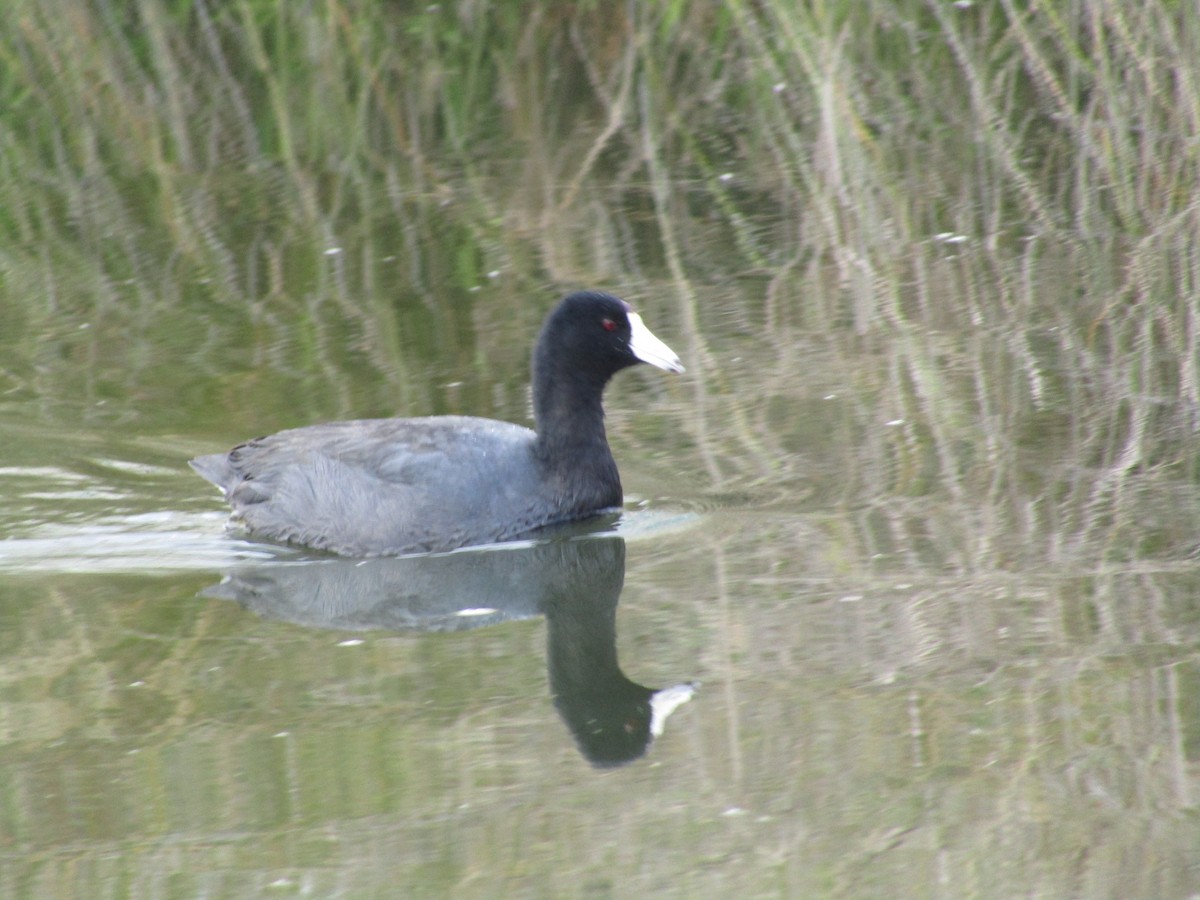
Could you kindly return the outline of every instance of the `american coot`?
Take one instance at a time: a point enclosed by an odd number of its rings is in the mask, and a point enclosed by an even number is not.
[[[233,509],[232,520],[258,536],[352,556],[369,556],[441,551],[528,536],[538,528],[588,517],[622,504],[622,484],[603,429],[602,391],[613,374],[640,361],[674,372],[684,371],[676,354],[651,333],[625,301],[601,292],[581,292],[568,295],[546,319],[534,350],[532,373],[536,432],[517,425],[483,418],[456,416],[345,421],[287,430],[241,444],[228,453],[198,457],[190,463],[200,475],[220,487]]]

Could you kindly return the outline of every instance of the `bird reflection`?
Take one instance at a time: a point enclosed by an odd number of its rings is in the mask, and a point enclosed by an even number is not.
[[[618,767],[643,755],[673,710],[692,697],[695,687],[685,683],[657,691],[628,680],[619,668],[616,647],[616,610],[625,575],[625,543],[617,536],[593,536],[461,551],[441,555],[359,560],[335,559],[247,564],[233,569],[204,595],[234,599],[261,616],[311,627],[350,630],[457,631],[541,615],[547,619],[548,674],[555,707],[570,729],[582,754],[596,767]]]

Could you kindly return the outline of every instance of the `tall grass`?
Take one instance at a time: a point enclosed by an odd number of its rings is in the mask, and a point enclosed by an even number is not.
[[[506,224],[545,228],[548,216],[588,216],[590,191],[648,190],[660,165],[684,203],[707,208],[728,228],[743,265],[761,269],[803,254],[829,253],[841,270],[886,271],[888,253],[946,231],[996,243],[1021,236],[1060,241],[1167,239],[1188,234],[1195,212],[1200,95],[1195,61],[1200,22],[1191,4],[1160,2],[1132,8],[1115,0],[1038,6],[930,2],[663,4],[621,7],[598,4],[473,3],[404,9],[367,3],[296,4],[250,0],[229,4],[148,0],[119,7],[19,0],[7,6],[0,48],[8,176],[1,225],[10,248],[58,235],[103,244],[134,233],[255,293],[269,282],[246,283],[239,251],[323,233],[373,215],[418,220],[450,196],[463,201],[457,215],[482,243],[498,214]],[[108,263],[117,275],[131,271],[133,252],[113,247]],[[791,234],[759,230],[767,212],[795,226]]]

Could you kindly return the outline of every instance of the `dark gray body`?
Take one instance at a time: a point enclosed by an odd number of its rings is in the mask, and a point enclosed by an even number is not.
[[[621,481],[605,435],[602,393],[613,373],[642,361],[670,371],[683,372],[678,356],[646,329],[639,316],[617,297],[597,292],[580,292],[566,297],[546,320],[535,347],[532,376],[536,431],[496,420],[458,416],[344,421],[289,430],[243,443],[226,454],[199,457],[191,462],[196,471],[222,489],[233,509],[233,519],[258,536],[357,557],[445,551],[464,546],[518,539],[545,527],[589,517],[621,506]]]
[[[474,417],[440,416],[423,418],[344,421],[284,431],[243,444],[226,453],[199,457],[190,463],[199,474],[221,488],[233,509],[232,518],[258,536],[353,556],[433,552],[521,537],[545,526],[596,514],[621,504],[621,488],[615,464],[605,445],[599,478],[587,477],[596,466],[590,455],[573,466],[556,465],[540,457],[535,431],[514,424]]]

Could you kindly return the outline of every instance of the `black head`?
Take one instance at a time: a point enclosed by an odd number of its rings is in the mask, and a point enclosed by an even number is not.
[[[646,362],[669,371],[682,372],[683,368],[676,354],[646,328],[641,319],[625,301],[606,293],[589,291],[570,294],[547,317],[537,346],[535,367],[546,371],[568,369],[581,375],[587,380],[603,384],[617,371],[640,362]]]

